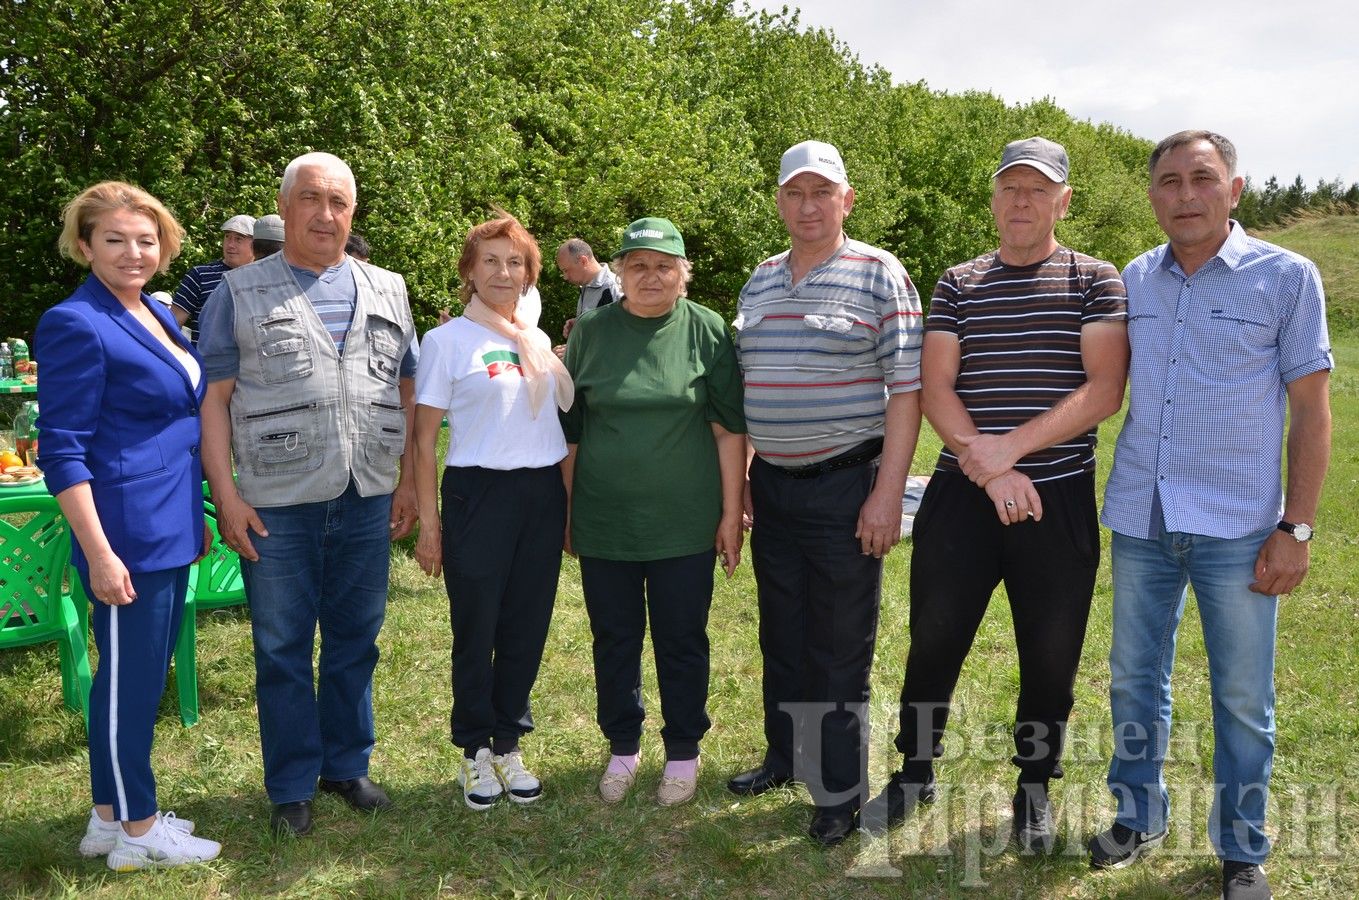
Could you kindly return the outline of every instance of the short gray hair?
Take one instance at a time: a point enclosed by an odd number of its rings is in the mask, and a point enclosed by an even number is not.
[[[557,250],[557,256],[559,257],[564,254],[573,259],[579,258],[583,256],[595,259],[595,255],[592,248],[587,242],[580,238],[572,237],[563,242]]]
[[[682,276],[681,296],[687,296],[687,287],[692,280],[692,265],[686,257],[676,257]],[[626,258],[634,251],[629,251],[613,258],[610,263],[610,268],[619,280],[619,289],[622,289],[621,279]]]
[[[1148,167],[1149,174],[1154,172],[1159,160],[1167,153],[1182,146],[1200,141],[1206,141],[1214,147],[1226,166],[1229,178],[1236,176],[1237,152],[1232,142],[1220,134],[1206,130],[1184,130],[1171,135],[1162,140],[1154,149],[1150,155]]]
[[[301,168],[312,166],[340,172],[350,189],[352,198],[357,203],[357,191],[355,178],[349,166],[337,156],[326,152],[314,151],[299,156],[290,161],[285,169],[279,193],[286,197],[295,183]]]

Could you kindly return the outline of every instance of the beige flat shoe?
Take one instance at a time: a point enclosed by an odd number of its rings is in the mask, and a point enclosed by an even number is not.
[[[616,803],[624,799],[630,790],[635,780],[635,772],[615,773],[606,770],[599,783],[599,793],[604,801],[611,804]]]
[[[688,802],[695,796],[697,785],[697,767],[695,767],[695,778],[667,777],[663,776],[656,795],[658,804],[667,807],[677,806]]]

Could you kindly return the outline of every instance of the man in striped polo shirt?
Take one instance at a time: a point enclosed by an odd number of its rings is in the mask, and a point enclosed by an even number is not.
[[[792,248],[761,263],[741,292],[735,325],[745,386],[745,412],[754,453],[748,474],[753,526],[751,548],[758,589],[766,751],[762,765],[731,778],[729,790],[749,796],[795,780],[806,782],[817,808],[808,834],[824,846],[836,845],[850,833],[866,787],[866,707],[877,626],[882,558],[900,539],[901,498],[920,423],[919,397],[920,300],[903,266],[891,253],[845,237],[842,226],[855,201],[839,152],[829,144],[809,140],[791,148],[782,156],[777,202]]]
[[[1128,367],[1125,290],[1114,265],[1060,246],[1054,230],[1070,204],[1067,152],[1055,142],[1036,137],[1007,144],[993,179],[992,210],[1000,240],[999,249],[947,270],[935,289],[925,329],[922,410],[945,444],[914,524],[911,578],[910,641],[896,743],[905,763],[861,817],[868,830],[901,821],[917,803],[935,799],[933,759],[939,757],[953,689],[994,589],[1004,582],[1014,622],[1021,683],[1013,734],[1019,777],[1013,803],[1015,836],[1022,851],[1051,850],[1055,834],[1048,804],[1048,780],[1061,775],[1059,762],[1100,554],[1094,490],[1096,427],[1121,406]]]
[[[197,345],[199,332],[199,317],[206,301],[220,282],[227,271],[252,262],[254,258],[252,243],[255,219],[247,215],[233,215],[220,227],[223,233],[222,256],[220,260],[191,268],[185,275],[173,295],[171,310],[179,324],[187,328],[191,342]]]

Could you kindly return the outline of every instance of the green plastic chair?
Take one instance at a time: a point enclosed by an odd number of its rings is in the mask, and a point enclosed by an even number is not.
[[[91,677],[86,634],[76,607],[76,599],[64,587],[70,555],[69,527],[55,499],[50,496],[0,496],[0,649],[57,641],[65,706],[81,713],[87,725]],[[72,583],[78,592],[78,584],[72,571]]]
[[[198,610],[243,604],[246,600],[238,555],[225,544],[219,532],[213,506],[205,503],[206,521],[213,533],[213,541],[208,554],[190,569],[185,609],[174,653],[176,683],[182,724],[187,728],[199,720],[196,654],[196,615]]]

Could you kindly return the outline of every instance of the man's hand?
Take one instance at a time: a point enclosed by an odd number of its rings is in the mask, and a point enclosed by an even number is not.
[[[223,498],[218,504],[218,524],[221,535],[225,543],[242,558],[254,562],[259,561],[259,556],[249,536],[249,532],[253,531],[261,537],[268,537],[268,532],[255,509],[237,495],[231,498]]]
[[[863,555],[871,555],[881,560],[900,540],[902,498],[875,487],[861,508],[858,519],[855,535],[860,541]]]
[[[964,473],[977,486],[985,488],[990,481],[1008,472],[1018,460],[1004,435],[977,434],[973,435],[954,435],[954,441],[958,449],[958,462]]]
[[[1254,569],[1256,581],[1249,586],[1251,591],[1265,595],[1279,595],[1289,593],[1303,581],[1308,571],[1310,558],[1309,542],[1301,542],[1282,531],[1275,531],[1263,544],[1258,554]]]
[[[389,524],[391,541],[399,540],[407,536],[412,532],[418,518],[418,508],[416,492],[413,478],[402,478],[393,494]]]
[[[1010,525],[1025,521],[1031,517],[1035,521],[1041,520],[1042,516],[1041,500],[1031,480],[1013,468],[1005,473],[990,480],[984,488],[987,495],[993,502],[999,519],[1003,525]]]

